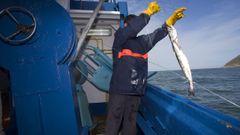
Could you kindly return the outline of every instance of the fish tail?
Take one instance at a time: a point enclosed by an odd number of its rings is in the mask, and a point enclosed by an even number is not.
[[[193,84],[191,83],[190,82],[188,92],[188,96],[195,96],[195,93],[193,88]]]

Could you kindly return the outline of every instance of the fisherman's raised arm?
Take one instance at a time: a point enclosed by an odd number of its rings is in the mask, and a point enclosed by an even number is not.
[[[124,28],[119,28],[119,30],[115,33],[115,37],[121,37],[121,41],[119,41],[123,43],[128,39],[134,37],[136,37],[139,32],[147,25],[149,21],[151,16],[161,10],[157,2],[151,2],[148,6],[148,8],[142,13],[138,16],[132,15],[127,16],[124,21]]]
[[[152,49],[157,42],[161,40],[165,37],[167,36],[168,32],[167,27],[173,26],[176,22],[177,21],[180,19],[184,17],[183,11],[187,10],[185,9],[187,8],[179,8],[172,13],[172,14],[161,27],[157,29],[153,32],[149,34],[145,35],[142,36],[145,43],[147,45],[147,49],[148,51]]]

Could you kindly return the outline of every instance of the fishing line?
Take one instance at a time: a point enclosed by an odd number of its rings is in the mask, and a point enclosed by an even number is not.
[[[212,91],[207,88],[206,88],[203,86],[194,81],[192,82],[197,85],[203,89],[204,90],[205,90],[210,93],[227,102],[233,105],[238,108],[240,108],[240,105],[239,105],[228,99]],[[186,78],[175,71],[176,72],[172,71],[170,71],[179,77],[185,80],[186,80]],[[157,65],[159,67],[164,67],[162,66],[161,66],[158,64],[151,61],[147,61],[150,63],[154,65]],[[153,42],[150,36],[149,35],[149,34],[148,35],[148,36],[150,40],[150,44],[153,45],[152,42],[153,44]],[[167,8],[170,8],[170,10],[173,4],[169,4],[171,5]],[[149,33],[148,28],[147,30],[146,28],[147,34],[148,32]],[[146,20],[145,18],[145,23],[147,23]],[[164,9],[163,12],[165,15]]]
[[[193,81],[193,83],[201,88],[206,91],[213,95],[214,95],[223,100],[229,103],[238,108],[240,108],[240,105],[239,105],[236,103],[218,94],[203,86],[197,82]],[[180,78],[185,79],[185,77],[175,71],[170,71],[168,72],[173,73],[179,77],[182,77]],[[149,61],[150,63],[166,69],[168,69],[164,67],[159,65],[159,64]],[[158,80],[162,79],[159,77],[160,78],[155,78]]]
[[[228,99],[216,93],[201,85],[196,82],[193,82],[200,87],[204,90],[205,90],[214,95],[218,97],[223,100],[224,100],[229,103],[235,106],[236,107],[240,108],[240,105],[239,105]]]
[[[238,108],[240,108],[240,105],[239,105],[228,99],[216,93],[201,85],[194,81],[193,82],[193,83],[200,87],[204,90],[212,94],[225,101],[233,105]],[[148,62],[159,67],[164,68],[162,69],[167,69],[168,71],[168,68],[162,66],[152,61],[148,60]],[[150,45],[153,46],[152,42],[153,43],[152,39],[149,34],[150,34],[148,29],[146,29],[147,34],[148,32],[147,37],[148,35]],[[175,71],[176,72],[172,71],[169,71],[172,73],[173,73],[179,77],[185,80],[186,80],[186,78]],[[85,74],[84,75],[80,69],[79,71],[87,78],[87,76]],[[147,25],[147,21],[145,18],[145,22]],[[159,78],[156,79],[159,80],[160,80],[160,76]],[[129,66],[131,66],[130,63]],[[114,50],[117,51],[119,50]],[[197,96],[196,98],[198,98]],[[82,52],[83,54],[83,51]]]

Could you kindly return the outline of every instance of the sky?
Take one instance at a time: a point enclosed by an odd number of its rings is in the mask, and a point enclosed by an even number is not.
[[[180,45],[183,51],[188,58],[191,69],[216,68],[223,67],[225,63],[229,61],[240,54],[240,6],[240,0],[157,0],[161,8],[160,12],[159,12],[152,16],[150,21],[148,25],[139,33],[144,34],[151,33],[155,29],[161,26],[165,21],[172,13],[176,9],[180,7],[186,7],[187,9],[184,13],[185,17],[177,22],[174,26],[177,29]],[[149,71],[169,70],[173,70],[180,69],[169,39],[168,36],[162,40],[158,42],[154,48],[150,51],[149,56]],[[148,0],[120,0],[123,1],[127,1],[129,14],[139,14],[147,8],[147,5],[152,1]]]

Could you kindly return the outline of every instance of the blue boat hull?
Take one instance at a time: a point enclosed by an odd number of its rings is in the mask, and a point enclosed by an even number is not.
[[[5,129],[7,135],[64,135],[68,134],[75,135],[88,135],[91,127],[83,126],[81,122],[84,118],[79,115],[80,111],[88,110],[88,101],[77,95],[76,86],[79,82],[76,81],[72,72],[73,70],[72,64],[68,62],[76,47],[76,38],[75,27],[68,13],[59,5],[53,0],[44,0],[40,1],[30,0],[11,0],[7,1],[1,1],[0,10],[4,9],[11,6],[19,6],[27,9],[34,15],[37,21],[37,28],[35,33],[32,38],[28,40],[28,42],[17,45],[12,45],[0,39],[0,69],[3,68],[9,72],[10,91],[12,104],[11,105],[12,112],[11,117],[11,127]],[[211,109],[192,102],[189,100],[155,86],[148,84],[146,94],[142,99],[137,122],[139,129],[139,134],[152,135],[215,135],[219,134],[230,135],[240,135],[240,122],[233,118]],[[8,34],[15,30],[15,25],[9,17],[5,14],[0,17],[0,31],[2,35]],[[92,117],[99,115],[106,116],[106,102],[97,104],[90,104],[90,112]],[[110,11],[117,5],[111,3],[110,5],[105,3],[105,10]],[[86,109],[79,109],[79,101],[86,103],[82,106],[87,106]],[[125,9],[125,4],[119,3],[118,9]],[[126,15],[127,11],[120,13],[120,16]],[[111,67],[111,63],[105,62],[104,64]],[[18,15],[15,10],[12,15]],[[23,20],[28,21],[23,14]],[[120,21],[123,22],[123,16]],[[98,63],[102,63],[99,59]],[[98,76],[102,77],[102,73]]]
[[[219,112],[204,106],[195,103],[187,99],[177,95],[167,90],[152,85],[148,85],[147,92],[145,96],[143,97],[142,102],[139,113],[138,120],[138,124],[140,128],[144,134],[159,135],[159,134],[170,135],[217,135],[221,134],[228,135],[240,135],[240,122],[230,116],[225,115]]]

